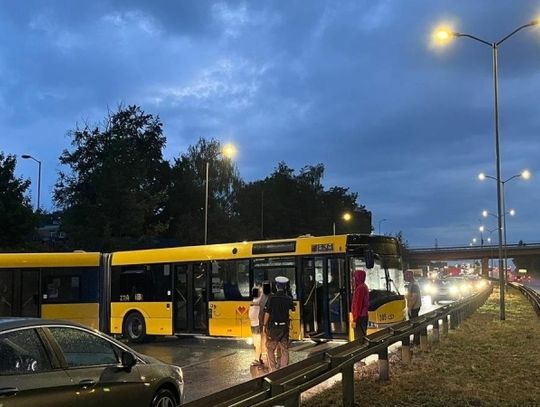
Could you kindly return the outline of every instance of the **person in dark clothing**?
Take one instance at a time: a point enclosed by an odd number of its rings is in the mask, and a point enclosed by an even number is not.
[[[369,298],[369,291],[367,285],[365,284],[366,272],[361,269],[357,269],[354,274],[354,291],[352,301],[352,327],[354,330],[356,340],[360,339],[364,341],[367,334]]]
[[[419,316],[419,312],[421,307],[421,293],[419,285],[415,282],[413,271],[407,270],[404,274],[405,281],[409,282],[406,297],[407,308],[408,314],[408,318],[411,319]],[[420,338],[419,334],[414,334],[414,345],[420,345]]]
[[[271,283],[268,281],[263,281],[262,294],[260,298],[259,305],[260,310],[259,313],[259,325],[261,329],[261,362],[268,364],[268,360],[266,344],[267,341],[264,321],[265,309],[268,299],[271,293]]]
[[[295,310],[294,303],[291,297],[287,296],[285,292],[288,281],[287,277],[277,276],[275,280],[277,292],[269,296],[268,300],[264,309],[264,328],[267,339],[266,344],[270,371],[274,371],[281,367],[288,365],[289,355],[288,349],[289,345],[289,320],[290,322],[289,312]],[[281,359],[279,365],[276,360],[276,350],[281,353]]]
[[[419,313],[421,306],[421,294],[419,285],[415,282],[414,275],[409,269],[404,275],[405,281],[409,282],[406,298],[408,315],[409,319],[417,317]]]

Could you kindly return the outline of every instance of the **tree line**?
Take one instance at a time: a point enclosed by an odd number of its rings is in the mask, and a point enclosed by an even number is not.
[[[160,116],[145,113],[140,106],[132,105],[110,112],[102,124],[79,126],[68,132],[72,145],[59,156],[61,167],[52,197],[56,208],[55,213],[33,212],[28,194],[30,181],[15,176],[16,155],[0,153],[0,247],[3,251],[36,248],[30,237],[34,228],[57,218],[65,239],[57,249],[68,250],[106,251],[165,246],[204,244],[205,229],[206,171],[208,167],[208,243],[293,237],[306,234],[319,235],[331,234],[335,225],[337,233],[371,233],[371,213],[357,202],[358,195],[345,187],[336,186],[325,189],[323,184],[324,164],[308,165],[296,171],[284,162],[279,162],[273,172],[263,179],[247,182],[242,179],[234,161],[223,156],[221,143],[217,140],[201,138],[185,152],[168,162],[163,156],[166,141]],[[342,221],[342,216],[346,211],[353,215],[349,222]]]

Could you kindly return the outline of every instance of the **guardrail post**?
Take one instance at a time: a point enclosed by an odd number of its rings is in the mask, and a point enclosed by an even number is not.
[[[300,406],[300,402],[301,394],[296,394],[287,399],[288,400],[283,401],[281,405],[285,407],[298,407]],[[280,394],[286,391],[287,389],[282,384],[278,383],[271,383],[271,395],[272,397]]]
[[[433,338],[433,343],[435,343],[439,342],[440,335],[439,328],[439,320],[437,319],[433,325],[433,335],[432,340]]]
[[[443,318],[443,327],[442,332],[444,336],[447,336],[449,331],[448,317],[446,314]]]
[[[388,348],[385,348],[378,353],[379,376],[379,381],[388,381],[389,379],[389,371],[388,352]]]
[[[410,364],[411,360],[410,337],[407,337],[402,340],[401,352],[402,356],[402,362],[406,364]]]
[[[459,324],[458,318],[458,313],[459,312],[455,311],[450,314],[450,329],[453,330],[457,328]]]
[[[420,347],[421,351],[426,352],[428,351],[428,339],[427,326],[425,326],[420,332]]]
[[[352,364],[346,367],[342,371],[342,402],[343,406],[355,406],[354,399],[354,365]]]

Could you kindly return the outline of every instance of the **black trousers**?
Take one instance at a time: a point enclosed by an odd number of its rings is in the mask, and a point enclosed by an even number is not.
[[[360,316],[356,322],[356,326],[354,330],[355,335],[355,339],[360,339],[365,342],[365,336],[367,335],[368,317],[369,316]]]
[[[420,307],[416,309],[411,309],[408,314],[409,319],[411,319],[419,316]],[[420,336],[419,334],[415,334],[414,337],[414,345],[419,345],[420,343]]]

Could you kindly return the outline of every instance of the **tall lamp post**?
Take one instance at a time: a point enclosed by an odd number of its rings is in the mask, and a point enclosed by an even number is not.
[[[341,216],[341,220],[342,219],[347,222],[351,220],[352,219],[352,215],[350,213],[346,212]],[[334,220],[333,225],[333,235],[336,235],[336,223]]]
[[[502,260],[503,256],[502,243],[502,203],[501,162],[500,147],[499,124],[498,87],[498,49],[501,44],[518,32],[526,28],[540,24],[540,20],[534,20],[517,28],[497,42],[489,42],[470,34],[455,32],[444,29],[438,29],[434,34],[435,40],[440,44],[447,43],[454,38],[458,38],[463,37],[471,39],[488,46],[492,49],[492,65],[494,98],[494,113],[495,135],[496,164],[497,196],[498,226],[499,244],[498,250],[499,262],[499,270],[503,268]],[[503,273],[499,273],[500,297],[500,320],[505,320],[505,304],[504,287],[505,283]]]
[[[506,215],[514,216],[515,214],[514,208],[507,212],[506,210],[505,195],[505,187],[506,183],[517,178],[521,178],[525,180],[529,180],[531,176],[530,170],[525,169],[521,173],[514,175],[503,181],[497,182],[501,185],[502,213],[502,219],[503,241],[503,263],[502,274],[504,274],[504,280],[506,283],[507,265],[507,250],[506,227]],[[485,174],[485,173],[481,173],[477,176],[481,182],[488,178],[497,181],[497,178]],[[485,216],[490,215],[490,212],[484,211],[481,213]],[[499,267],[499,273],[501,273],[501,269]]]
[[[382,219],[378,221],[378,235],[382,234],[381,233],[381,223],[385,222],[386,221],[387,221],[386,217],[385,219]]]
[[[205,185],[205,207],[204,230],[204,244],[206,245],[208,241],[208,212],[209,190],[209,176],[210,162],[208,161],[206,162]],[[231,144],[226,144],[223,148],[220,154],[227,158],[231,159],[235,156],[237,151],[235,146]]]
[[[24,159],[30,159],[38,163],[38,181],[37,202],[37,211],[41,210],[40,209],[40,199],[41,179],[41,170],[42,162],[32,156],[27,154],[24,154],[20,156]]]

